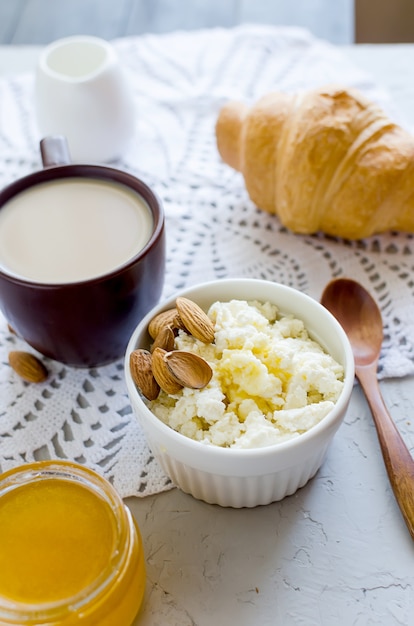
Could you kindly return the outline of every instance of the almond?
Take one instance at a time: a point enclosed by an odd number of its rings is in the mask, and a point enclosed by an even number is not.
[[[152,370],[152,358],[150,352],[142,349],[137,349],[130,353],[130,370],[132,379],[142,394],[149,400],[155,400],[159,394],[160,388],[154,377]]]
[[[30,383],[39,383],[45,381],[48,376],[48,371],[43,362],[31,353],[24,351],[11,351],[9,354],[9,363],[12,368],[21,378]]]
[[[168,394],[174,394],[181,390],[183,386],[174,377],[170,371],[165,360],[165,355],[172,354],[158,347],[154,349],[152,356],[152,371],[155,379],[162,390]]]
[[[175,338],[174,333],[171,326],[163,326],[156,336],[154,341],[151,347],[151,352],[155,351],[155,348],[159,347],[167,351],[173,350],[174,346]]]
[[[176,350],[165,354],[164,359],[171,374],[182,386],[197,389],[202,389],[210,382],[212,375],[212,370],[210,365],[203,357],[191,352],[180,350]]]
[[[179,319],[178,312],[176,308],[172,308],[162,312],[158,314],[149,322],[148,331],[152,339],[155,339],[162,328],[168,326],[172,329],[176,328],[180,328],[182,325]]]
[[[180,317],[187,331],[197,339],[205,343],[212,343],[214,340],[214,328],[213,324],[205,312],[195,302],[183,297],[176,298],[176,306]]]

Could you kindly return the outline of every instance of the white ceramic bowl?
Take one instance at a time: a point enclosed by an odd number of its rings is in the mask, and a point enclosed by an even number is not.
[[[354,361],[352,351],[346,335],[337,321],[320,303],[308,296],[287,286],[262,280],[248,279],[224,279],[191,287],[183,290],[154,308],[137,327],[128,344],[125,361],[125,373],[128,392],[133,410],[145,434],[151,450],[165,472],[178,487],[197,498],[213,504],[235,507],[251,507],[268,504],[290,495],[303,486],[314,476],[324,460],[328,446],[344,417],[351,395],[354,379]],[[130,374],[129,363],[130,353],[137,348],[150,348],[150,338],[147,331],[149,320],[158,313],[175,305],[175,298],[180,295],[196,301],[206,311],[214,301],[228,301],[232,299],[253,300],[276,303],[283,314],[291,313],[303,321],[311,336],[317,341],[344,367],[345,375],[343,390],[333,409],[322,421],[305,433],[291,440],[266,447],[251,449],[238,449],[209,446],[191,439],[175,431],[157,418],[147,407],[136,388]]]

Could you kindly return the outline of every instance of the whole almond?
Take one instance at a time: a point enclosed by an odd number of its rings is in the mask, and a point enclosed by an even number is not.
[[[153,318],[149,321],[148,331],[152,339],[155,339],[162,328],[168,326],[173,329],[180,327],[180,322],[178,318],[178,312],[176,308],[172,308],[162,312],[158,314]]]
[[[175,350],[164,355],[164,359],[171,374],[182,386],[197,389],[202,389],[209,383],[212,377],[212,369],[208,362],[202,357],[194,353],[182,350]]]
[[[176,306],[180,317],[187,331],[197,339],[205,343],[212,343],[214,340],[214,326],[213,324],[205,312],[195,302],[183,297],[176,298]]]
[[[176,380],[170,371],[165,360],[166,355],[171,354],[160,348],[155,348],[152,354],[152,371],[155,379],[162,390],[168,394],[175,394],[182,389],[183,385]]]
[[[130,353],[130,370],[132,379],[142,394],[149,400],[155,400],[159,394],[160,388],[154,377],[152,370],[152,358],[150,352],[142,349],[137,349]]]
[[[159,347],[167,351],[171,351],[174,347],[175,339],[174,333],[171,326],[163,326],[160,330],[156,336],[153,343],[151,347],[151,352],[155,351],[155,348]]]
[[[34,354],[24,351],[11,351],[8,357],[10,366],[21,378],[30,383],[39,383],[45,381],[48,376],[48,371],[45,365]]]

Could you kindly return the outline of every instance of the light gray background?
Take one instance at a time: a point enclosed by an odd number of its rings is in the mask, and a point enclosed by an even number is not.
[[[243,23],[264,23],[278,25],[293,25],[306,27],[317,36],[339,44],[351,43],[354,39],[354,0],[0,0],[0,44],[45,44],[58,38],[75,34],[87,34],[99,36],[107,39],[140,34],[145,32],[160,33],[176,30],[221,26],[228,27]]]

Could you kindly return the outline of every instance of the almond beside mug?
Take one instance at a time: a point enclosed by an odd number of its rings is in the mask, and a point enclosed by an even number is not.
[[[71,163],[65,139],[59,136],[42,139],[41,148],[44,169],[19,179],[0,191],[0,307],[10,326],[30,345],[44,355],[61,362],[78,367],[100,366],[123,356],[129,338],[138,321],[158,302],[163,288],[165,267],[165,231],[163,206],[159,198],[144,182],[124,171],[106,166]]]

